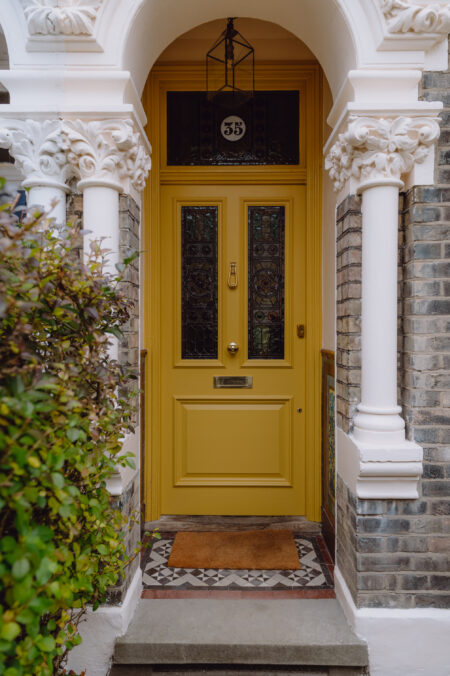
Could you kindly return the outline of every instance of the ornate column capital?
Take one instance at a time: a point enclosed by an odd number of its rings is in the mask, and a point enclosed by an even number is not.
[[[23,120],[5,119],[0,122],[0,147],[8,149],[15,160],[15,164],[24,176],[23,187],[49,186],[67,190],[66,181],[72,173],[71,167],[67,163],[67,159],[62,132],[62,123],[59,119],[39,121],[30,119]]]
[[[110,119],[86,122],[79,120],[64,120],[62,132],[68,160],[79,177],[81,188],[91,185],[110,187],[119,191],[128,192],[130,185],[139,192],[143,189],[151,164],[150,158],[146,151],[142,142],[140,133],[135,131],[131,120],[123,119]]]
[[[95,22],[103,0],[21,0],[30,35],[49,35],[53,36],[64,35],[93,35]]]
[[[424,162],[431,147],[439,137],[440,129],[436,119],[423,117],[411,118],[402,116],[392,119],[350,116],[347,129],[344,133],[339,134],[337,142],[332,146],[325,160],[325,166],[334,182],[335,191],[341,190],[348,179],[355,178],[360,187],[376,184],[396,184],[402,187],[401,176],[411,170],[415,163]]]
[[[378,0],[387,23],[389,33],[435,33],[446,34],[450,32],[450,7],[448,2],[438,2],[431,4],[426,3],[415,0]]]

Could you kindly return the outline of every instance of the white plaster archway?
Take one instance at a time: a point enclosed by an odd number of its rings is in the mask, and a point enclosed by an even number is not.
[[[316,56],[324,70],[334,94],[338,92],[348,72],[356,67],[361,60],[358,43],[358,37],[352,29],[344,4],[336,0],[305,0],[300,3],[296,0],[285,0],[275,3],[271,0],[217,0],[212,3],[206,3],[201,0],[190,0],[181,4],[175,0],[167,0],[163,3],[154,0],[137,6],[134,16],[130,18],[123,46],[121,66],[132,73],[137,89],[141,91],[151,67],[162,51],[180,35],[200,24],[216,19],[233,16],[256,18],[277,24],[288,30],[306,44]]]

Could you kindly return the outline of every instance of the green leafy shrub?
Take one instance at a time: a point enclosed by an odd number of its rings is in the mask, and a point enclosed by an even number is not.
[[[69,227],[54,235],[45,217],[29,212],[18,221],[11,204],[0,209],[0,650],[0,674],[7,676],[63,674],[67,652],[81,641],[76,629],[87,603],[97,608],[126,565],[124,531],[128,527],[119,511],[113,509],[105,483],[119,465],[132,465],[131,458],[121,455],[121,440],[131,430],[131,403],[125,396],[127,376],[110,356],[111,335],[120,336],[120,327],[129,319],[129,304],[118,288],[118,279],[104,272],[105,251],[99,243],[92,245],[89,260],[83,261],[78,254],[79,235]]]

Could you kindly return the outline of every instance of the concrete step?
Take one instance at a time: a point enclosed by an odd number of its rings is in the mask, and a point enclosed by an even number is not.
[[[311,667],[297,667],[287,668],[273,667],[259,668],[238,666],[232,669],[223,670],[207,666],[202,667],[198,666],[188,666],[184,667],[176,666],[169,667],[159,666],[113,665],[112,670],[109,672],[109,676],[148,676],[152,675],[165,676],[198,676],[202,675],[217,676],[334,676],[367,676],[368,672],[365,668],[353,668],[339,667],[327,669]]]
[[[142,599],[139,604],[127,633],[116,641],[114,656],[114,666],[110,676],[141,676],[152,673],[191,674],[209,673],[218,676],[242,674],[298,674],[320,676],[354,676],[367,673],[368,653],[366,644],[355,636],[348,625],[336,599],[290,599],[286,600],[266,599],[210,599]]]

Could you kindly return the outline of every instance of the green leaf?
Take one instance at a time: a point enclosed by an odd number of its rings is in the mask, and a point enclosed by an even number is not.
[[[55,602],[51,599],[40,596],[41,597],[36,597],[29,603],[29,607],[33,610],[38,613],[42,614],[51,609]]]
[[[67,430],[66,435],[68,439],[72,442],[75,442],[81,438],[85,436],[83,431],[79,429],[73,428],[71,428]]]
[[[72,515],[73,509],[72,510],[72,505],[65,504],[61,504],[58,510],[58,512],[61,517],[65,519]]]
[[[51,561],[48,557],[44,557],[41,561],[38,569],[36,572],[36,579],[40,585],[46,584],[50,579],[57,569],[58,565],[56,561]]]
[[[30,610],[25,608],[18,614],[16,618],[19,623],[24,624],[29,624],[33,622],[37,619],[38,616]]]
[[[56,488],[61,489],[63,488],[65,484],[65,480],[63,475],[55,472],[51,474],[52,481]]]
[[[44,652],[51,652],[55,650],[56,644],[55,640],[53,637],[49,636],[42,636],[44,637],[39,637],[36,641],[36,645]]]
[[[20,676],[21,672],[17,669],[14,667],[9,667],[3,672],[3,676]]]
[[[122,332],[116,327],[115,326],[111,326],[107,328],[106,327],[105,332],[113,335],[118,339],[120,340],[123,336]]]
[[[23,393],[25,388],[23,380],[21,376],[19,375],[18,375],[11,379],[11,388],[14,395],[17,396]]]
[[[15,579],[21,579],[26,576],[30,569],[30,564],[27,558],[21,558],[14,562],[12,569],[12,574]]]
[[[20,625],[15,622],[7,622],[1,627],[0,632],[0,638],[4,639],[8,641],[12,641],[20,634],[21,630]]]

